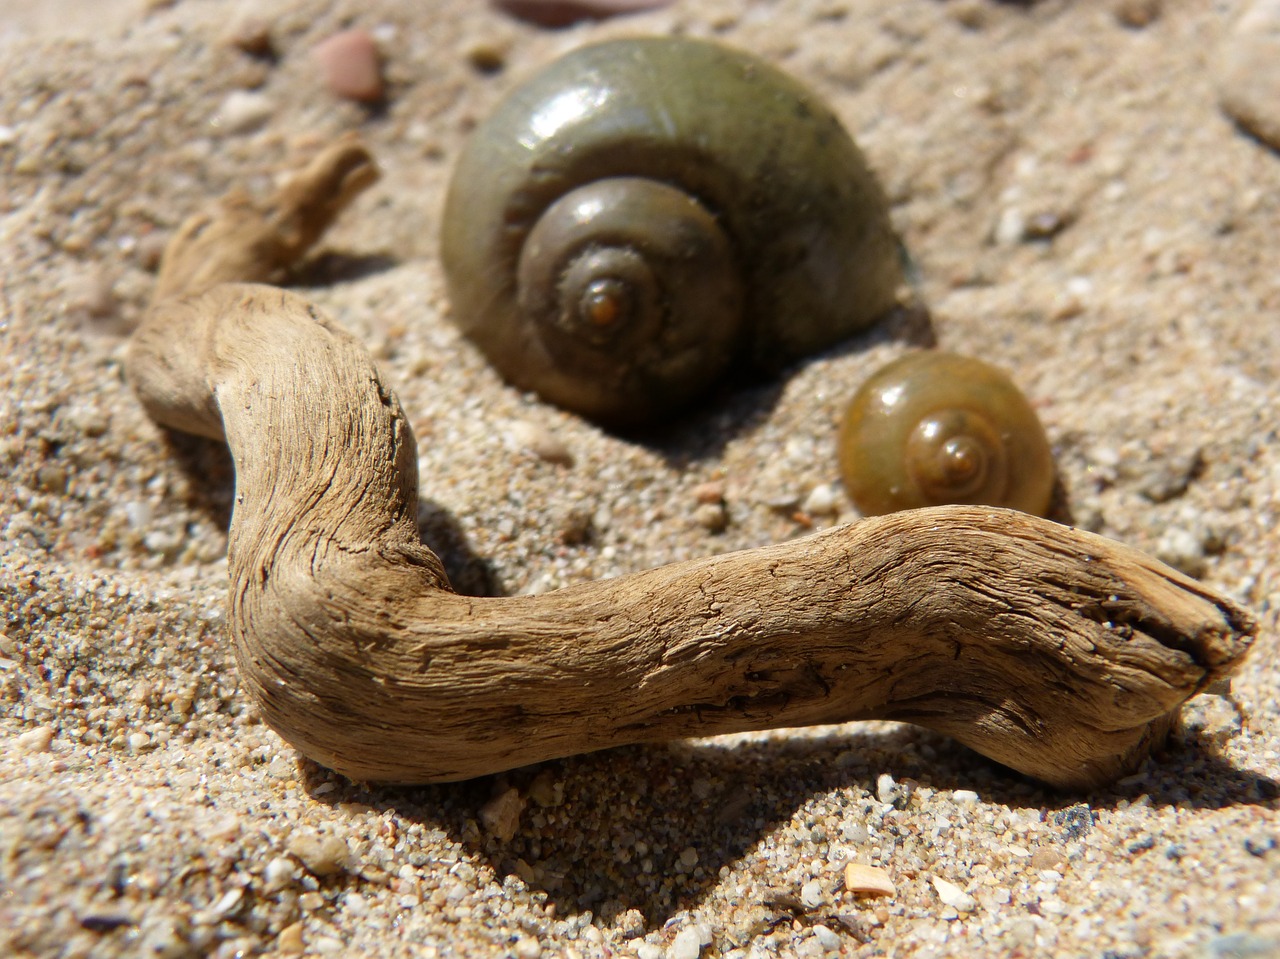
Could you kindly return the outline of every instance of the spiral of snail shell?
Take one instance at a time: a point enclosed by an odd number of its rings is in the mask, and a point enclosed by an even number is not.
[[[445,202],[441,250],[453,319],[510,383],[606,425],[623,429],[655,421],[686,404],[729,372],[767,375],[866,326],[893,305],[902,270],[883,195],[856,146],[829,108],[797,81],[752,56],[710,42],[652,37],[608,42],[572,51],[511,92],[474,132],[457,159]]]
[[[1002,506],[1044,516],[1049,508],[1055,476],[1052,454],[1043,427],[1026,398],[1002,371],[976,359],[943,352],[911,353],[878,370],[860,387],[846,411],[839,437],[840,470],[851,500],[866,515],[951,503]]]

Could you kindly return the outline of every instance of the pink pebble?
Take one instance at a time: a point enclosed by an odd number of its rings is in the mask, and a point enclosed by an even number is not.
[[[493,5],[515,17],[541,26],[560,27],[584,20],[601,20],[609,17],[659,8],[670,4],[673,0],[492,0]]]
[[[373,39],[366,31],[357,28],[344,31],[328,37],[313,48],[312,54],[321,71],[325,83],[331,92],[340,97],[366,103],[378,102],[383,98],[384,90],[379,52]]]

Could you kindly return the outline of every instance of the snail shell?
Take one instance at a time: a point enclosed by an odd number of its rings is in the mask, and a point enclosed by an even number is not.
[[[445,204],[442,254],[453,319],[512,384],[607,425],[626,428],[655,420],[695,398],[729,370],[769,374],[870,324],[893,305],[902,270],[883,195],[856,146],[829,108],[797,81],[749,55],[700,40],[653,37],[609,42],[576,50],[548,67],[511,93],[475,131],[457,160]]]
[[[1003,506],[1043,516],[1048,510],[1056,475],[1052,455],[1042,424],[1024,396],[1003,372],[977,359],[941,352],[921,352],[906,355],[880,369],[860,388],[847,409],[839,436],[840,468],[848,494],[865,516],[949,503]]]

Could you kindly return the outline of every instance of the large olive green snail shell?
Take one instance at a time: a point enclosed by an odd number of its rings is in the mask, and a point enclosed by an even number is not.
[[[1002,371],[976,359],[943,352],[925,351],[906,355],[878,370],[860,387],[846,411],[839,438],[840,467],[846,489],[855,505],[866,515],[951,503],[1002,506],[1044,516],[1048,512],[1056,474],[1051,450],[1042,425],[1026,398]]]
[[[511,384],[609,426],[625,428],[659,420],[706,390],[730,369],[767,374],[864,328],[893,305],[902,270],[885,199],[860,152],[831,110],[800,83],[752,56],[705,41],[655,37],[607,42],[569,53],[514,90],[474,132],[457,159],[444,210],[442,253],[453,319]]]

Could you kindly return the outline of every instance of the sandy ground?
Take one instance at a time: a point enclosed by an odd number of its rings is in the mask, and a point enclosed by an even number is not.
[[[815,2],[684,1],[660,12],[553,33],[514,23],[473,2],[282,2],[254,5],[270,28],[276,59],[253,59],[228,42],[242,7],[208,0],[114,5],[68,24],[12,2],[0,7],[0,702],[0,953],[19,956],[460,955],[683,957],[721,955],[1236,957],[1280,955],[1280,760],[1276,612],[1280,607],[1280,276],[1272,250],[1280,224],[1280,159],[1221,114],[1214,87],[1214,51],[1241,3],[1183,0],[1160,3],[819,0]],[[386,170],[299,278],[301,289],[371,347],[410,412],[420,445],[424,533],[464,588],[519,594],[786,538],[857,516],[800,511],[816,487],[835,484],[834,431],[842,406],[865,375],[910,344],[873,334],[800,365],[778,384],[720,394],[655,438],[622,440],[506,387],[448,323],[436,248],[443,187],[466,132],[516,79],[575,44],[633,32],[708,35],[765,55],[827,95],[883,179],[939,344],[1004,365],[1033,399],[1048,429],[1074,522],[1152,552],[1252,606],[1263,633],[1230,696],[1199,696],[1163,757],[1110,789],[1064,796],[1031,784],[930,732],[883,723],[616,750],[462,785],[393,790],[350,783],[300,759],[261,722],[240,690],[222,629],[232,472],[224,449],[160,432],[144,416],[121,374],[123,347],[145,308],[163,239],[197,205],[239,181],[258,191],[324,138],[359,129]],[[336,100],[320,83],[308,49],[350,24],[370,29],[384,53],[390,96],[379,111]],[[893,897],[855,898],[839,882],[849,860],[883,867],[897,884]],[[509,788],[528,801],[511,840],[485,829],[481,808]],[[723,483],[729,527],[716,535],[698,522],[698,487]],[[572,466],[530,453],[530,437],[564,444]],[[1139,6],[1159,14],[1143,28],[1123,23]]]

